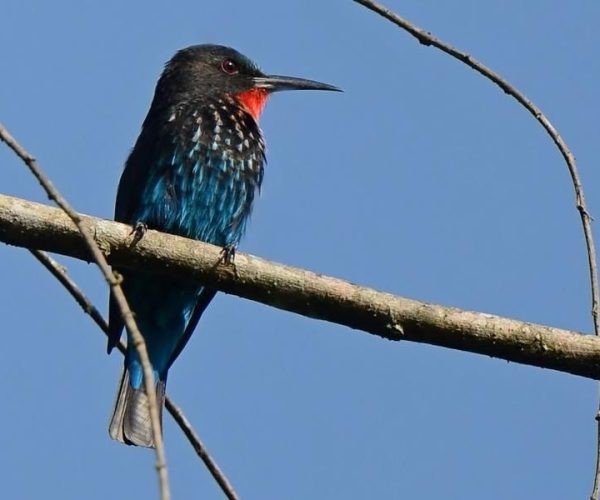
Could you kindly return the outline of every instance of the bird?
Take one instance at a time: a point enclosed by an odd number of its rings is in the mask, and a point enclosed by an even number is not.
[[[246,229],[255,199],[260,190],[266,161],[265,143],[258,121],[271,93],[287,90],[312,90],[341,91],[337,87],[308,79],[266,74],[250,59],[232,48],[220,45],[202,44],[181,49],[167,62],[155,88],[154,96],[138,137],[127,159],[118,185],[114,219],[141,230],[152,229],[201,241],[222,247],[226,258],[231,259]],[[187,343],[204,311],[215,295],[217,290],[177,278],[135,270],[116,268],[122,279],[122,288],[145,342],[153,372],[159,411],[162,416],[168,371]],[[129,333],[124,366],[109,427],[110,438],[126,444],[151,448],[155,446],[141,363]],[[109,299],[109,317],[108,354],[118,344],[124,325],[117,302],[112,294]]]

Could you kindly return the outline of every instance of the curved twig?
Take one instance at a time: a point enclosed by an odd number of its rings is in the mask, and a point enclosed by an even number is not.
[[[167,394],[165,398],[165,406],[185,435],[194,449],[224,493],[229,500],[238,500],[238,496],[230,482],[211,456],[183,412]],[[45,252],[38,250],[30,250],[34,257],[61,283],[83,310],[87,314],[91,317],[99,328],[108,336],[108,325],[99,311],[73,280],[69,276],[63,266]],[[124,355],[126,347],[123,342],[119,341],[117,348]]]
[[[576,198],[576,208],[580,214],[586,246],[592,299],[592,315],[594,330],[596,337],[600,334],[599,310],[600,295],[595,246],[591,224],[592,219],[587,209],[583,187],[576,164],[575,157],[554,126],[541,110],[521,92],[498,74],[468,54],[455,48],[415,25],[384,6],[371,0],[353,0],[389,20],[413,36],[423,45],[432,46],[461,61],[500,87],[504,92],[517,100],[541,125],[551,138],[559,150],[565,161],[572,180]],[[593,491],[591,499],[598,500],[600,485],[600,406],[596,416],[598,423],[598,434],[596,468]]]
[[[64,211],[77,227],[93,260],[97,265],[104,277],[114,296],[127,329],[131,335],[135,347],[138,353],[143,368],[144,380],[144,385],[148,400],[156,455],[156,468],[159,481],[161,500],[170,500],[170,494],[166,459],[160,424],[160,420],[153,373],[144,340],[138,328],[121,287],[119,279],[115,276],[85,222],[62,196],[38,165],[36,159],[23,148],[1,123],[0,125],[0,139],[21,159],[38,181],[47,194],[50,200],[54,202]]]

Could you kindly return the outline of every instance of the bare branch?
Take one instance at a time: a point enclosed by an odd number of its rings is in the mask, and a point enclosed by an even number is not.
[[[185,435],[194,449],[224,493],[229,500],[239,500],[233,487],[209,453],[183,412],[170,397],[165,396],[165,406]],[[94,321],[103,332],[108,336],[108,325],[102,315],[89,299],[69,276],[63,266],[43,251],[37,250],[30,250],[33,255],[61,283],[80,306]],[[125,345],[120,341],[117,345],[118,350],[125,355]]]
[[[23,148],[1,123],[0,125],[0,138],[25,164],[36,178],[46,192],[50,200],[56,203],[73,222],[77,227],[92,258],[99,268],[113,294],[127,329],[131,335],[133,344],[137,351],[142,365],[144,377],[144,386],[148,400],[156,457],[156,466],[159,482],[161,500],[170,500],[166,459],[162,437],[159,412],[155,389],[154,377],[144,339],[138,328],[121,287],[119,279],[115,276],[85,222],[75,210],[66,201],[38,165],[36,159]]]
[[[573,184],[576,196],[576,207],[580,214],[582,221],[587,250],[592,296],[592,314],[596,335],[598,335],[600,327],[598,312],[600,297],[595,247],[591,227],[591,218],[587,209],[582,183],[577,169],[575,157],[554,126],[542,111],[529,99],[521,92],[498,74],[465,52],[459,50],[444,42],[383,6],[371,0],[353,0],[389,20],[416,38],[421,44],[434,47],[459,60],[487,78],[498,86],[507,94],[515,98],[543,127],[559,150],[567,165]]]
[[[600,295],[595,246],[592,232],[591,219],[586,204],[583,187],[576,164],[575,157],[554,126],[541,110],[519,90],[495,72],[468,54],[455,48],[403,18],[384,6],[371,0],[353,0],[358,3],[386,18],[413,36],[423,45],[432,46],[461,61],[497,85],[507,94],[515,98],[541,125],[551,138],[559,150],[565,161],[572,180],[576,198],[576,207],[580,215],[586,247],[592,298],[592,316],[595,335],[600,335],[599,309]],[[590,500],[598,500],[600,492],[600,405],[595,418],[598,422],[597,431],[597,445],[596,464],[593,491]]]
[[[236,254],[235,269],[222,263],[221,248],[204,243],[150,230],[133,246],[130,226],[106,220],[82,216],[95,235],[96,240],[113,265],[173,276],[214,287],[219,290],[313,318],[329,321],[367,332],[391,340],[405,340],[425,343],[487,355],[525,364],[557,370],[594,379],[600,379],[600,339],[570,331],[410,300],[357,285],[338,279],[273,263],[242,253]],[[55,208],[11,197],[0,195],[0,241],[27,248],[37,248],[85,260],[89,259],[82,237],[69,218]]]

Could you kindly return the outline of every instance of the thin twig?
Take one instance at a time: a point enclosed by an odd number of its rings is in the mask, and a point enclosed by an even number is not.
[[[592,313],[596,335],[600,333],[600,325],[598,313],[600,298],[595,248],[591,226],[591,217],[587,209],[582,183],[577,169],[575,157],[553,125],[540,109],[521,92],[496,73],[469,55],[445,43],[381,5],[369,0],[353,0],[386,18],[411,34],[423,45],[435,47],[466,64],[496,84],[507,94],[513,97],[528,110],[543,127],[558,148],[566,163],[571,176],[576,196],[576,207],[580,214],[582,221],[587,249],[589,270],[592,293]]]
[[[600,335],[599,307],[600,295],[595,247],[591,224],[591,217],[587,209],[582,182],[579,175],[574,155],[554,126],[541,110],[521,92],[498,74],[468,54],[455,48],[415,25],[384,6],[371,0],[353,0],[389,20],[416,38],[421,44],[434,47],[457,59],[470,67],[500,87],[504,92],[517,100],[542,126],[546,131],[559,150],[565,161],[571,177],[576,197],[576,208],[580,214],[586,246],[592,299],[592,306],[591,310],[595,335]],[[590,500],[598,500],[600,485],[600,405],[595,419],[598,421],[596,466],[593,491]]]
[[[160,424],[159,412],[155,389],[154,377],[144,339],[138,328],[121,287],[120,281],[114,274],[84,221],[62,196],[38,165],[36,159],[23,148],[1,123],[0,126],[0,138],[25,164],[36,178],[46,192],[50,200],[56,203],[69,217],[77,227],[94,261],[98,266],[114,296],[127,329],[132,337],[132,341],[138,353],[143,368],[145,389],[148,399],[153,435],[155,444],[156,466],[160,490],[160,496],[162,500],[170,500],[170,494],[166,459]]]
[[[165,399],[165,406],[179,425],[193,446],[197,454],[202,460],[229,500],[239,500],[237,494],[229,482],[224,474],[208,453],[203,444],[182,411],[170,398]]]
[[[45,252],[40,250],[30,249],[31,254],[58,280],[71,295],[86,314],[88,314],[106,335],[108,335],[108,325],[99,311],[83,293],[76,284],[69,276],[65,268]],[[120,341],[118,348],[121,353],[125,355],[125,344]]]
[[[235,271],[228,265],[223,265],[220,247],[148,229],[139,243],[131,247],[131,226],[82,215],[94,232],[98,242],[108,255],[111,265],[185,280],[309,317],[329,321],[391,340],[403,340],[426,343],[476,353],[540,367],[552,369],[600,380],[600,338],[593,336],[491,315],[425,303],[392,295],[335,278],[270,262],[247,254],[237,253]],[[0,194],[0,241],[26,248],[35,248],[86,260],[89,256],[76,228],[62,210]]]
[[[194,449],[224,493],[229,500],[239,500],[237,494],[225,475],[213,459],[179,406],[168,396],[165,396],[165,406],[185,435]],[[108,325],[99,311],[67,273],[65,268],[45,252],[38,250],[29,250],[34,256],[64,287],[81,307],[85,313],[89,315],[100,329],[108,336]],[[119,340],[117,347],[121,353],[125,354],[125,344]]]

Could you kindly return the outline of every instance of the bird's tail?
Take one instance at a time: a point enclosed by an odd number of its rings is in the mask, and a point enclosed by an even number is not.
[[[122,375],[118,393],[109,427],[110,438],[126,444],[151,448],[155,446],[151,423],[148,399],[143,388],[135,389],[129,384],[129,372],[126,368]],[[165,393],[165,381],[156,381],[156,396],[161,426],[162,430],[162,409],[164,405]]]

